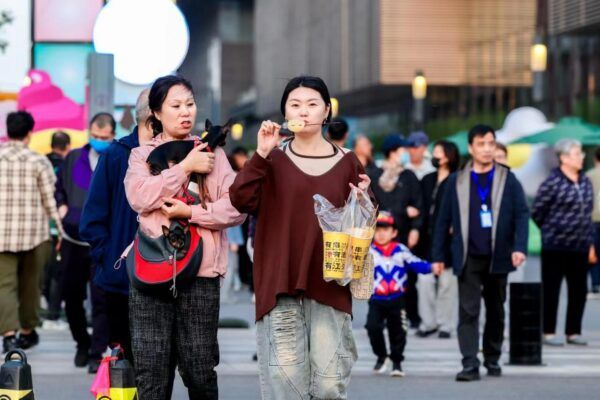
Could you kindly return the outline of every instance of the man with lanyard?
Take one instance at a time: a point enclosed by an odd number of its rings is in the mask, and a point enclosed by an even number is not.
[[[483,338],[483,350],[484,364],[490,376],[501,376],[500,360],[504,328],[504,303],[506,299],[507,275],[523,264],[526,257],[529,212],[522,187],[508,167],[494,162],[494,153],[496,146],[494,130],[490,126],[476,125],[469,133],[469,152],[473,159],[465,168],[450,176],[433,234],[432,249],[432,261],[443,266],[445,242],[449,230],[453,233],[451,246],[453,270],[459,281],[459,316],[458,335],[459,345],[463,358],[463,369],[456,377],[456,381],[471,381],[480,379],[479,370],[480,361],[477,356],[479,349],[479,315],[482,296],[486,307],[486,322]]]

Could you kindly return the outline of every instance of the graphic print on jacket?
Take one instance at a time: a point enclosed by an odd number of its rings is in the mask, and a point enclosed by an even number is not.
[[[371,298],[375,300],[389,300],[401,297],[406,290],[407,268],[417,273],[423,274],[427,274],[431,272],[431,264],[412,254],[406,246],[397,242],[391,242],[385,246],[381,246],[375,243],[372,244],[370,251],[374,258],[374,292]]]

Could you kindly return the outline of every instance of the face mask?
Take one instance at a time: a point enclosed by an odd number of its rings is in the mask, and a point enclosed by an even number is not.
[[[410,163],[410,156],[408,152],[404,151],[401,156],[399,161],[400,163],[400,165],[405,166]]]
[[[110,145],[112,141],[113,140],[107,141],[99,140],[94,138],[90,138],[89,141],[90,146],[98,153],[101,154],[107,150]]]
[[[436,157],[433,157],[431,160],[431,162],[434,168],[439,169],[440,165],[440,159]]]

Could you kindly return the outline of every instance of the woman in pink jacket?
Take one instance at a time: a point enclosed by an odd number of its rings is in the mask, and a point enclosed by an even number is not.
[[[171,398],[175,370],[177,366],[188,391],[190,399],[218,399],[216,368],[219,361],[219,351],[217,337],[220,279],[226,272],[228,246],[224,228],[242,223],[245,218],[229,202],[229,188],[235,176],[222,149],[218,148],[212,153],[202,152],[204,145],[198,146],[182,161],[156,175],[151,174],[146,160],[151,151],[162,143],[173,140],[194,140],[190,135],[196,119],[196,106],[191,85],[187,80],[174,76],[166,76],[158,79],[153,85],[149,95],[150,119],[155,137],[150,143],[132,150],[124,184],[130,206],[139,214],[140,229],[150,237],[157,237],[163,234],[162,225],[168,226],[171,219],[186,219],[199,229],[203,245],[203,255],[197,279],[191,286],[179,290],[176,297],[148,295],[131,287],[129,301],[132,344],[139,397],[145,400],[165,400]],[[211,202],[191,206],[173,197],[182,195],[182,189],[189,181],[189,175],[195,172],[206,175],[204,180]]]

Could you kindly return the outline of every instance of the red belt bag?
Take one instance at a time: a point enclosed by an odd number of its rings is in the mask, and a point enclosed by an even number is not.
[[[137,290],[146,294],[161,296],[171,293],[173,297],[177,297],[178,290],[190,286],[195,280],[199,271],[203,255],[202,239],[195,224],[190,224],[188,220],[172,220],[169,228],[169,232],[176,232],[178,241],[176,248],[165,234],[157,238],[151,238],[139,229],[136,235],[133,246],[126,258],[126,265],[131,285]],[[198,196],[190,193],[184,187],[184,197],[179,199],[190,205],[199,203]]]

